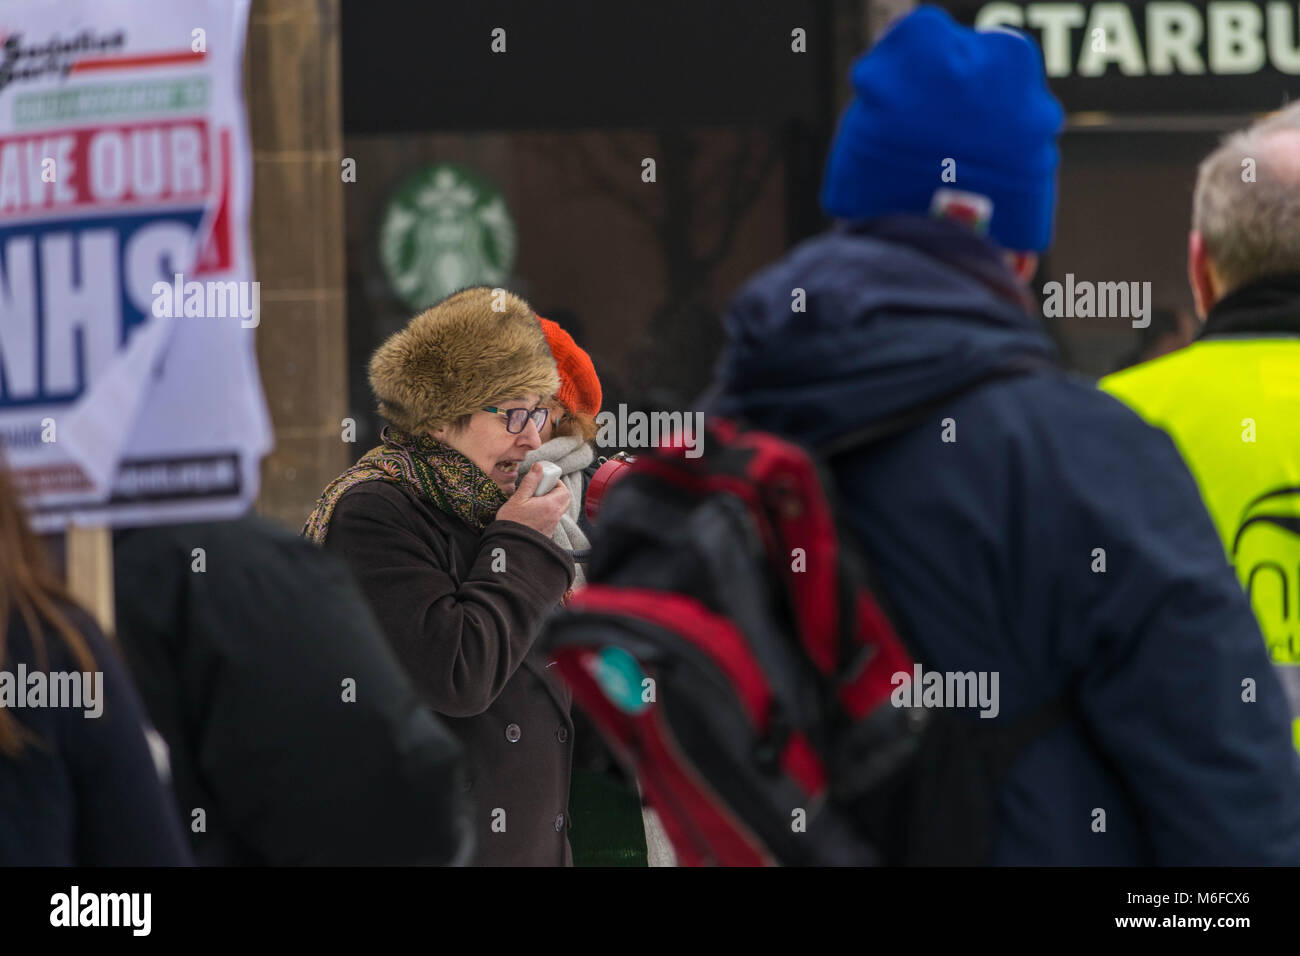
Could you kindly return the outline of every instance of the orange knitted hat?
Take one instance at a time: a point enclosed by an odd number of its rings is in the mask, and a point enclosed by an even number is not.
[[[594,417],[600,411],[602,398],[601,386],[593,364],[587,352],[578,346],[570,335],[557,323],[539,316],[538,318],[559,373],[560,383],[556,396],[570,411],[583,412]]]

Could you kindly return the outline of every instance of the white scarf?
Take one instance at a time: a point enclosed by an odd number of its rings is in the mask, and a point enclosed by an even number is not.
[[[584,505],[583,471],[594,459],[594,449],[579,435],[555,437],[528,453],[518,469],[522,475],[537,461],[552,461],[561,468],[561,478],[570,492],[570,502],[552,537],[556,544],[570,552],[589,548],[589,541],[577,522]],[[575,567],[574,589],[580,587],[586,582],[582,566]]]

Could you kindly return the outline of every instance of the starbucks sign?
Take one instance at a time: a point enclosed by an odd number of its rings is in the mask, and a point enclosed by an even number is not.
[[[958,0],[944,3],[957,19],[981,29],[1008,27],[1026,31],[1040,43],[1049,82],[1068,112],[1161,113],[1210,113],[1233,114],[1277,109],[1294,99],[1300,87],[1300,4],[1292,0],[1213,0],[1207,3],[1175,2],[1079,2]]]
[[[441,163],[426,168],[402,183],[392,196],[381,226],[380,247],[382,266],[396,294],[412,309],[423,309],[460,288],[473,285],[502,285],[513,269],[516,246],[516,231],[502,194],[476,173],[458,164]]]

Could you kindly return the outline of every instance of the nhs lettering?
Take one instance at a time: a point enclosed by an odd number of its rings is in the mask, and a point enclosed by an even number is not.
[[[53,132],[27,132],[0,138],[0,259],[0,407],[69,402],[81,395],[96,375],[128,341],[134,329],[151,318],[152,284],[192,265],[197,234],[215,180],[210,161],[208,124],[203,119],[186,118],[169,121],[108,125]]]
[[[175,213],[167,219],[149,215],[0,228],[0,406],[73,402],[117,352],[125,347],[133,330],[152,317],[152,285],[188,263],[202,208]]]

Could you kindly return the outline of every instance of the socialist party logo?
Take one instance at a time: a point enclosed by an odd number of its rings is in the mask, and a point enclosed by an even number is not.
[[[126,32],[122,30],[99,34],[85,28],[75,35],[65,36],[57,33],[29,41],[21,31],[9,30],[0,24],[0,91],[14,82],[35,80],[45,76],[66,76],[70,69],[81,59],[121,53],[126,45]]]

